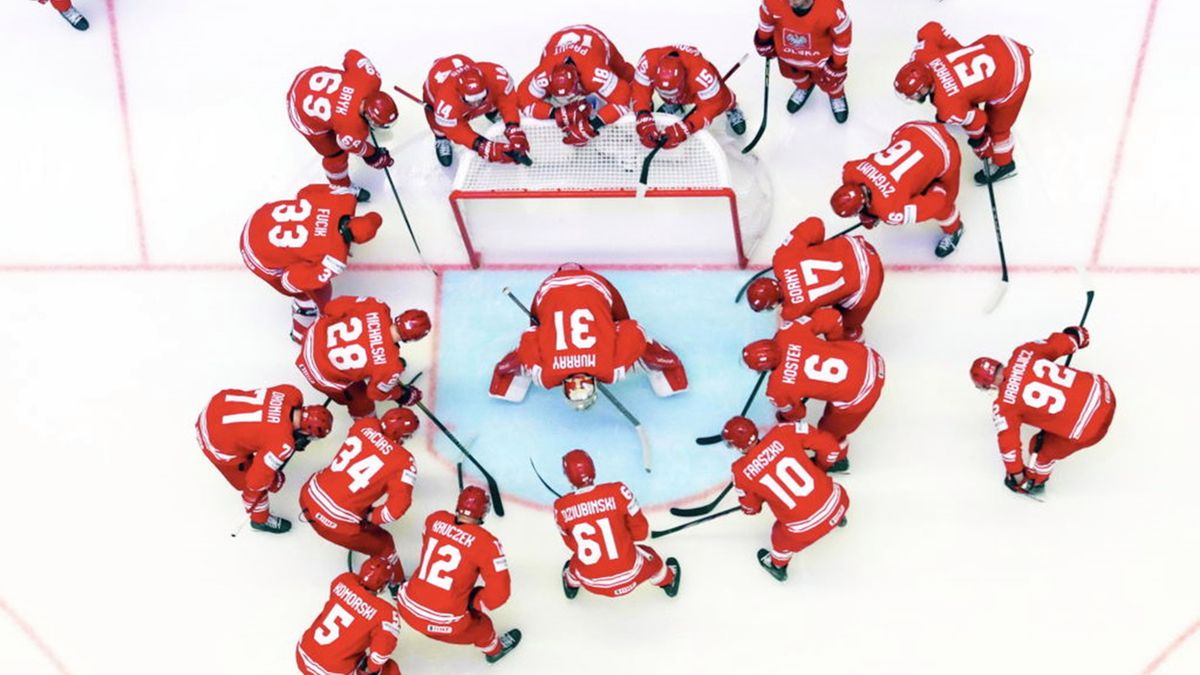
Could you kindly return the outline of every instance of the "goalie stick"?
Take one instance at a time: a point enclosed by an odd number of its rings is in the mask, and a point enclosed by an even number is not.
[[[655,147],[647,155],[643,161],[637,187],[636,195],[639,199],[645,197],[648,186],[648,180],[651,163],[658,153],[662,149],[666,139],[664,138],[659,140]],[[720,79],[722,85],[738,70],[748,57],[750,53],[746,52]],[[682,121],[686,121],[696,110],[696,105],[683,116]]]
[[[754,274],[751,278],[747,280],[739,290],[735,297],[735,304],[740,302],[750,286],[755,280],[772,271],[773,267],[768,267]],[[823,241],[828,241],[847,234],[863,226],[861,222],[836,234],[832,237],[827,238]]]
[[[769,88],[771,65],[771,58],[766,58],[764,66],[763,107],[762,121],[759,128],[750,143],[741,150],[742,154],[747,154],[755,147],[765,132],[767,125],[769,105]]]
[[[596,384],[597,388],[632,425],[641,445],[644,471],[651,473],[652,457],[652,449],[648,435],[639,419],[630,412],[607,388],[605,384],[597,380]],[[532,322],[539,323],[526,306],[514,295],[509,287],[503,287],[502,292],[527,315]]]
[[[699,518],[695,519],[674,527],[663,530],[655,530],[650,533],[650,538],[659,538],[690,527],[722,517],[741,510],[741,506],[736,506],[725,510]]]

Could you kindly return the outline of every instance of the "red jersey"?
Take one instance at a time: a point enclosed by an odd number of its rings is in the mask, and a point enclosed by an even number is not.
[[[245,494],[258,493],[270,487],[276,473],[290,457],[294,450],[292,411],[304,405],[300,390],[290,385],[277,385],[253,390],[225,389],[213,396],[198,417],[196,424],[198,438],[202,447],[216,462],[230,464],[252,461],[246,472]]]
[[[328,285],[332,279],[346,269],[350,245],[342,237],[338,227],[342,217],[354,217],[357,202],[355,194],[347,188],[320,183],[307,186],[299,191],[296,198],[268,203],[257,210],[246,223],[241,236],[241,253],[247,267],[262,275],[279,278],[283,287],[293,293],[315,290]]]
[[[321,316],[306,333],[297,365],[314,386],[335,390],[343,389],[358,381],[367,381],[367,395],[371,400],[380,401],[395,398],[403,391],[398,387],[403,369],[398,345],[393,341],[390,332],[392,317],[390,308],[380,300],[369,297],[340,296],[326,305]]]
[[[353,49],[346,52],[342,70],[321,66],[310,68],[299,73],[292,84],[288,94],[288,110],[294,128],[308,137],[334,132],[339,147],[352,154],[366,155],[375,151],[369,139],[370,129],[361,112],[363,98],[380,91],[381,79],[371,61],[358,51]]]
[[[933,219],[946,210],[949,193],[944,189],[937,189],[936,182],[951,174],[957,178],[961,155],[958,145],[942,125],[930,122],[910,122],[901,126],[893,133],[889,147],[866,158],[845,163],[842,176],[843,184],[865,184],[870,190],[870,214],[892,225],[910,224]]]
[[[403,585],[397,600],[408,612],[431,624],[451,624],[461,620],[467,615],[469,597],[478,579],[482,579],[485,588],[477,595],[475,609],[485,613],[503,606],[510,596],[511,584],[507,561],[499,541],[480,525],[456,522],[456,516],[446,511],[437,511],[426,519],[418,572]]]
[[[329,516],[339,521],[351,524],[360,524],[374,503],[386,494],[387,500],[384,504],[371,510],[370,522],[380,525],[399,519],[410,508],[417,472],[414,458],[404,447],[393,442],[384,434],[379,420],[373,416],[357,420],[330,465],[313,475],[305,487],[313,501]]]
[[[742,510],[750,515],[758,513],[765,501],[776,518],[790,533],[801,534],[834,519],[841,520],[842,511],[839,507],[843,488],[812,463],[804,450],[813,449],[819,454],[837,451],[837,442],[832,436],[803,422],[777,425],[732,465],[733,482]]]
[[[308,668],[303,672],[338,673],[356,673],[359,661],[365,655],[376,671],[389,659],[396,646],[400,628],[400,620],[394,606],[361,585],[356,575],[347,572],[335,577],[330,586],[330,596],[321,613],[301,638],[297,646],[297,663]]]
[[[543,51],[539,64],[520,84],[517,100],[523,115],[540,119],[550,119],[555,108],[562,104],[548,101],[548,89],[553,68],[569,60],[576,66],[583,95],[596,95],[606,102],[594,113],[606,124],[611,124],[629,111],[630,92],[629,73],[623,72],[623,61],[607,37],[601,31],[589,25],[575,25],[563,29],[552,35]]]
[[[485,62],[476,62],[460,54],[436,59],[426,79],[423,90],[423,101],[433,109],[433,120],[439,131],[453,142],[471,148],[479,136],[470,126],[470,121],[482,115],[497,112],[506,124],[519,124],[520,120],[517,108],[515,83],[507,70],[497,64]],[[473,66],[481,72],[488,94],[478,105],[472,106],[462,99],[456,88],[455,80],[462,71]]]
[[[647,538],[649,531],[648,522],[637,501],[626,485],[620,482],[613,482],[578,489],[559,498],[554,503],[555,521],[565,544],[572,551],[571,572],[591,588],[610,590],[613,595],[621,595],[634,589],[645,562],[645,557],[639,554],[636,543]]]
[[[1004,103],[1020,93],[1027,85],[1032,50],[1005,36],[987,35],[965,47],[932,21],[918,32],[918,43],[912,58],[928,65],[933,75],[932,101],[937,111],[937,118],[940,122],[962,126],[967,133],[974,137],[982,133],[987,123],[987,113],[977,106],[985,103],[995,105]]]
[[[993,418],[1002,457],[1009,474],[1022,470],[1020,429],[1022,424],[1028,424],[1065,439],[1076,440],[1087,437],[1098,431],[1109,417],[1106,409],[1115,404],[1109,383],[1101,376],[1057,364],[1054,360],[1077,351],[1076,341],[1064,333],[1054,333],[1045,340],[1026,343],[1015,349],[1004,369],[1004,376],[993,404]]]
[[[841,319],[838,311],[824,307],[796,321],[783,324],[774,337],[782,359],[767,380],[767,395],[775,407],[787,412],[803,406],[802,399],[813,398],[849,407],[865,399],[884,375],[883,357],[862,343],[838,340],[827,341],[818,335],[841,336]]]
[[[535,296],[531,310],[539,323],[522,335],[517,352],[522,368],[546,388],[555,387],[571,374],[586,373],[606,383],[611,383],[624,377],[645,351],[647,340],[640,326],[629,317],[619,294],[607,279],[586,269],[559,271],[544,281]]]
[[[799,16],[787,0],[762,0],[759,10],[758,41],[765,42],[773,38],[776,54],[780,60],[797,68],[808,69],[819,68],[827,58],[836,66],[846,67],[852,36],[852,25],[841,0],[817,0],[805,14]]]
[[[679,105],[695,104],[695,109],[686,120],[693,129],[704,129],[710,122],[733,105],[734,99],[732,92],[721,82],[719,70],[694,47],[686,45],[672,45],[646,50],[639,60],[632,85],[632,108],[636,112],[653,110],[652,96],[655,92],[652,81],[659,62],[667,55],[678,56],[689,76],[684,86],[672,96],[657,92],[664,102]]]
[[[796,226],[773,255],[772,267],[782,293],[781,317],[786,321],[793,321],[810,314],[818,308],[836,305],[846,309],[852,309],[859,304],[868,288],[872,276],[884,274],[881,266],[871,265],[868,253],[875,249],[860,236],[842,236],[826,241],[824,224],[819,218],[809,218]]]

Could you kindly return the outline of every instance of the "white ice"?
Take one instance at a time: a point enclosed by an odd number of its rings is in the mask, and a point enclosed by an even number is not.
[[[782,111],[790,87],[773,74],[770,125],[757,153],[772,175],[777,201],[758,264],[793,223],[811,213],[825,216],[842,162],[882,147],[893,127],[931,111],[898,102],[889,85],[923,21],[936,18],[964,40],[994,31],[1034,47],[1032,90],[1016,129],[1020,176],[996,187],[1013,282],[1000,311],[983,315],[997,256],[986,191],[965,184],[960,203],[968,228],[960,250],[944,263],[932,258],[934,232],[927,226],[870,233],[891,269],[867,337],[889,360],[887,391],[855,441],[850,524],[797,557],[786,586],[766,577],[752,559],[770,527],[768,518],[729,517],[662,540],[658,548],[683,562],[683,588],[675,601],[645,589],[622,601],[562,598],[557,577],[565,553],[544,512],[517,505],[488,524],[508,547],[515,585],[512,601],[493,615],[499,628],[521,627],[526,641],[502,663],[488,667],[473,648],[441,645],[405,629],[395,656],[405,673],[1087,673],[1200,673],[1200,596],[1194,420],[1200,236],[1184,217],[1190,215],[1197,8],[1186,0],[1004,2],[848,0],[856,31],[849,76],[850,122],[836,126],[820,93],[794,118]],[[416,89],[433,57],[459,51],[527,73],[548,33],[570,23],[591,22],[606,30],[629,60],[666,41],[695,44],[720,66],[750,50],[756,3],[514,0],[443,5],[372,1],[149,2],[78,0],[93,29],[78,35],[48,8],[26,1],[0,5],[5,217],[0,273],[6,310],[0,324],[1,409],[6,446],[0,497],[0,671],[6,675],[152,673],[291,673],[293,644],[318,612],[344,557],[301,524],[288,536],[228,535],[240,519],[240,501],[197,450],[191,425],[204,401],[219,388],[300,381],[286,337],[287,304],[241,267],[235,243],[244,219],[259,205],[321,179],[319,162],[288,124],[283,95],[298,69],[337,63],[348,46],[370,54],[388,82]],[[1106,441],[1059,464],[1044,504],[1005,491],[985,399],[966,380],[967,363],[1077,321],[1086,283],[1072,267],[1087,267],[1098,298],[1088,322],[1095,342],[1074,364],[1106,374],[1121,403]],[[399,189],[428,258],[441,265],[466,261],[445,198],[451,177],[436,165],[421,111],[400,98],[401,120],[389,135]],[[436,306],[436,285],[428,272],[387,270],[416,260],[383,178],[354,161],[352,170],[387,223],[378,240],[359,250],[339,291],[377,294],[399,306]],[[412,513],[392,529],[412,570],[422,514],[452,504],[454,479],[423,438],[415,446],[422,473]],[[282,515],[295,516],[297,488],[328,459],[333,443],[324,441],[290,464],[288,485],[273,501]],[[761,61],[753,57],[732,82],[753,129],[761,115]],[[1155,16],[1130,116],[1127,107],[1149,13]],[[428,370],[438,331],[409,360]],[[446,408],[437,411],[460,430],[488,434]],[[654,526],[673,523],[666,511],[654,510]]]

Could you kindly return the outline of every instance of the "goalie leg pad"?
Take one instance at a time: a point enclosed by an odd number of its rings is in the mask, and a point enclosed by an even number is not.
[[[508,354],[495,366],[489,390],[489,396],[515,403],[523,402],[532,383],[532,378],[522,373],[516,349]]]
[[[654,340],[649,340],[644,352],[638,363],[646,370],[649,381],[655,394],[660,397],[667,397],[686,391],[688,387],[688,381],[686,371],[679,357],[666,346]]]

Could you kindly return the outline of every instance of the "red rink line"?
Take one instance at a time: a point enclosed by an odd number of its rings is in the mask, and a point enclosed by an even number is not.
[[[149,261],[139,181],[134,159],[131,127],[126,87],[116,15],[116,0],[106,0],[106,5],[111,48],[113,59],[119,104],[123,130],[124,144],[127,160],[134,211],[139,254],[139,258],[144,264]]]
[[[1166,660],[1171,655],[1184,643],[1188,640],[1200,630],[1200,620],[1197,620],[1186,630],[1173,641],[1142,671],[1142,675],[1149,675],[1157,670]]]
[[[40,637],[4,600],[0,597],[0,612],[8,616],[11,620],[39,650],[61,675],[70,675],[70,673],[56,655]]]
[[[1099,261],[1108,226],[1111,208],[1116,187],[1122,169],[1125,147],[1139,93],[1146,58],[1159,4],[1158,0],[1150,0],[1126,107],[1103,205],[1099,224],[1090,260],[1090,267],[1095,267]]]

